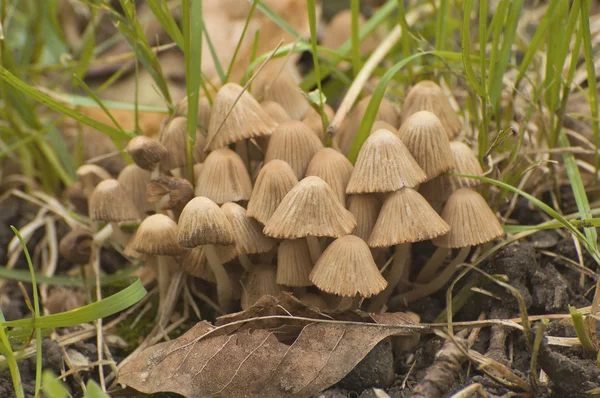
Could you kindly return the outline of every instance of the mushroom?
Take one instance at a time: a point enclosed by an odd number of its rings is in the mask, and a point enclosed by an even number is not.
[[[274,101],[267,100],[260,103],[264,111],[278,124],[291,119],[284,108],[278,103]]]
[[[392,192],[406,186],[413,187],[425,181],[427,177],[402,141],[390,131],[384,130],[378,130],[370,135],[363,145],[360,151],[346,190],[346,194],[353,194],[379,192]]]
[[[344,208],[329,185],[319,177],[309,176],[302,180],[288,192],[265,226],[264,233],[268,236],[284,239],[293,239],[306,237],[314,264],[319,257],[321,250],[317,237],[326,236],[336,238],[351,233],[356,226],[356,220],[352,214]]]
[[[298,179],[288,163],[281,160],[275,159],[266,163],[261,170],[258,175],[248,203],[247,210],[248,216],[253,217],[264,225],[268,221],[287,193],[298,183]]]
[[[136,165],[145,170],[153,172],[153,177],[158,176],[158,167],[162,159],[167,156],[167,148],[159,142],[143,135],[139,135],[130,140],[126,148],[127,153],[129,154]]]
[[[241,306],[244,311],[257,302],[262,296],[267,295],[277,296],[284,290],[276,282],[276,266],[270,265],[258,264],[247,274],[243,281],[244,292],[243,292],[241,300]]]
[[[462,124],[459,119],[456,113],[452,108],[448,99],[439,86],[431,81],[425,80],[416,84],[408,93],[403,104],[401,112],[401,119],[403,124],[411,115],[419,111],[428,111],[434,113],[440,120],[449,139],[453,138],[459,134],[462,128]]]
[[[231,245],[235,242],[231,225],[227,217],[218,205],[206,197],[196,197],[185,206],[179,218],[178,241],[184,248],[192,248],[203,245],[205,255],[217,281],[217,293],[221,307],[225,312],[229,312],[232,306],[232,284],[213,245]]]
[[[92,234],[82,229],[73,229],[63,236],[59,244],[59,251],[63,258],[75,264],[85,264],[89,263],[91,251],[91,246],[93,238]]]
[[[309,275],[313,267],[313,264],[306,239],[300,238],[301,239],[283,240],[280,244],[277,253],[277,275],[276,280],[279,285],[295,287],[303,287],[312,285]]]
[[[101,181],[112,178],[110,174],[103,168],[97,165],[93,164],[86,164],[81,166],[76,170],[76,174],[81,184],[84,197],[89,197],[95,188]]]
[[[204,163],[204,166],[197,181],[195,194],[198,196],[205,196],[220,205],[226,202],[235,202],[249,199],[252,191],[252,184],[247,170],[240,156],[228,148],[216,149],[208,155]]]
[[[329,306],[325,300],[322,296],[316,293],[304,293],[297,296],[298,300],[300,300],[306,306],[318,309],[320,311],[325,311],[329,310]]]
[[[134,204],[143,215],[155,209],[147,199],[147,186],[151,176],[151,172],[145,170],[134,164],[125,167],[120,173],[117,180],[125,188]]]
[[[377,220],[381,205],[380,201],[376,195],[368,194],[357,194],[353,195],[349,195],[347,201],[347,208],[355,217],[357,221],[357,226],[352,234],[357,236],[366,241],[369,239]]]
[[[194,198],[194,190],[191,184],[185,179],[175,177],[163,176],[152,179],[148,182],[146,192],[146,199],[149,203],[154,204],[159,211],[164,210],[174,210],[178,215],[188,202]]]
[[[187,129],[187,117],[177,116],[170,121],[161,131],[159,137],[159,141],[167,150],[167,154],[162,159],[160,163],[160,169],[163,171],[167,171],[188,166],[187,165],[187,148],[186,148],[188,136]]]
[[[321,116],[315,109],[310,107],[302,120],[303,123],[312,130],[323,143],[325,142],[325,133],[323,129],[323,124]],[[335,112],[331,106],[327,104],[323,104],[324,106],[324,113],[328,120],[326,121],[329,122],[335,116]]]
[[[318,176],[328,183],[337,195],[342,204],[346,202],[346,188],[353,170],[351,162],[343,155],[339,152],[331,148],[323,148],[314,154],[306,170],[306,176]]]

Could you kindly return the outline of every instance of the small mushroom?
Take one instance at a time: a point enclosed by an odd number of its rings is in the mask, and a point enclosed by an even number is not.
[[[138,135],[129,141],[126,150],[136,165],[145,170],[152,172],[158,169],[160,162],[167,154],[167,148],[158,141],[143,135]]]
[[[252,184],[247,170],[240,156],[228,148],[216,149],[208,155],[204,163],[204,166],[197,181],[195,194],[198,196],[205,196],[218,204],[222,204],[228,202],[235,202],[249,199],[252,191]]]
[[[288,115],[295,120],[301,120],[304,116],[310,106],[302,92],[298,86],[298,83],[294,77],[281,62],[273,62],[267,64],[254,80],[252,88],[253,94],[256,98],[261,98],[264,100],[273,101],[281,105]]]
[[[247,274],[242,283],[244,288],[241,299],[241,306],[244,311],[257,302],[262,296],[267,295],[277,296],[284,290],[276,282],[276,267],[272,265],[258,264]]]
[[[266,163],[261,170],[258,175],[248,203],[247,210],[248,216],[253,217],[264,225],[270,218],[285,196],[298,182],[296,175],[288,164],[281,160],[275,159]]]
[[[318,176],[328,183],[337,195],[341,203],[346,203],[346,188],[353,170],[353,166],[349,160],[339,152],[331,148],[323,148],[314,155],[308,165],[306,172],[306,176]]]
[[[308,276],[313,268],[313,264],[306,239],[283,240],[280,244],[277,253],[277,275],[276,280],[279,285],[295,287],[303,287],[313,285]]]

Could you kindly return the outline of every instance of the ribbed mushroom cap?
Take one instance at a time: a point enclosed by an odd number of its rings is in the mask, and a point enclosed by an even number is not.
[[[205,197],[196,197],[189,202],[184,208],[179,218],[178,239],[179,243],[184,247],[191,248],[198,246],[210,244],[217,245],[230,245],[234,243],[234,237],[231,225],[227,217],[218,205],[211,200]]]
[[[418,192],[410,188],[403,188],[388,195],[384,202],[368,242],[370,247],[387,247],[404,243],[428,240],[447,233],[450,229],[448,225]]]
[[[346,189],[347,194],[379,192],[392,192],[405,186],[414,187],[427,179],[425,174],[402,141],[390,131],[384,130],[378,130],[370,135],[361,148],[350,179]]]
[[[306,239],[295,239],[293,240],[283,240],[279,246],[277,253],[277,277],[276,281],[279,285],[300,287],[313,285],[308,276],[313,268],[310,253]]]
[[[349,153],[356,134],[364,116],[371,98],[371,96],[367,96],[357,103],[357,104],[345,120],[335,138],[337,145],[342,152],[346,155]],[[384,97],[381,102],[375,119],[386,122],[395,127],[392,131],[396,131],[399,125],[398,120],[398,112],[392,103]]]
[[[268,63],[263,69],[255,78],[252,87],[254,97],[269,101],[273,101],[281,105],[288,115],[295,120],[301,120],[310,106],[298,86],[298,83],[286,67],[279,62]]]
[[[420,166],[425,172],[428,179],[432,179],[441,173],[449,170],[455,167],[455,162],[450,149],[450,143],[448,138],[439,119],[432,112],[426,111],[420,111],[413,114],[405,120],[398,132],[398,135]]]
[[[365,241],[370,237],[378,217],[381,206],[380,202],[376,195],[372,194],[359,194],[355,195],[349,195],[347,201],[347,208],[355,217],[357,221],[357,226],[352,234],[359,237]]]
[[[352,15],[350,9],[345,9],[334,15],[327,26],[325,33],[323,37],[322,46],[336,50],[340,48],[346,41],[350,40],[352,28],[351,27]],[[379,43],[375,34],[371,34],[364,39],[360,44],[360,51],[361,55],[366,54],[376,48]],[[359,13],[358,16],[358,23],[359,29],[366,21],[365,17]]]
[[[369,297],[382,291],[387,286],[387,282],[381,275],[374,261],[368,245],[359,237],[352,235],[347,235],[337,239],[327,247],[316,263],[310,275],[310,280],[320,289],[326,292],[348,297],[353,297],[358,294],[364,297]]]
[[[204,280],[214,284],[217,282],[215,276],[209,265],[204,252],[203,246],[198,246],[191,249],[189,249],[181,256],[180,261],[183,271],[190,275]]]
[[[298,179],[302,179],[305,175],[306,168],[315,153],[323,147],[322,143],[312,130],[299,121],[291,120],[279,124],[271,136],[265,156],[265,163],[275,159],[279,159],[287,162],[294,171]]]
[[[447,222],[451,229],[449,233],[433,240],[433,243],[438,246],[448,248],[457,248],[478,245],[492,240],[499,237],[504,233],[503,229],[498,220],[482,196],[475,191],[467,188],[460,188],[452,193],[445,205],[442,214],[442,218]]]
[[[121,185],[125,188],[134,204],[142,215],[150,211],[154,210],[152,205],[147,201],[147,186],[150,180],[151,172],[145,170],[134,164],[132,164],[125,167],[119,174],[117,179]]]
[[[167,176],[161,176],[152,179],[148,182],[146,192],[146,198],[148,202],[154,204],[161,203],[161,207],[160,210],[181,210],[190,200],[194,198],[194,190],[190,182],[185,179]]]
[[[244,290],[242,293],[241,304],[242,309],[245,310],[257,302],[262,296],[267,295],[278,296],[283,290],[281,286],[277,285],[276,280],[276,267],[272,265],[266,265],[260,264],[254,266],[250,272],[246,276],[243,282]]]
[[[234,83],[226,83],[218,92],[213,104],[208,130],[207,142],[211,150],[222,148],[232,143],[251,138],[270,135],[276,125],[275,121],[268,116],[251,94],[246,91],[240,86]]]
[[[207,129],[209,123],[211,110],[211,106],[209,101],[207,97],[203,96],[199,98],[198,105],[198,116],[197,123]],[[187,117],[188,111],[188,100],[186,96],[175,105],[176,109],[176,116],[183,116]]]
[[[314,155],[309,164],[306,171],[306,176],[318,176],[328,183],[337,195],[342,204],[346,202],[346,187],[353,171],[353,167],[350,161],[343,155],[339,152],[331,148],[323,148]]]
[[[94,190],[89,200],[89,214],[91,219],[108,222],[114,222],[131,221],[139,219],[140,215],[136,207],[132,201],[126,189],[115,179],[108,179],[100,182]]]
[[[291,118],[287,113],[285,109],[278,103],[274,101],[267,100],[260,103],[265,112],[277,123],[281,123],[285,121],[291,120]]]
[[[288,192],[298,183],[298,179],[288,163],[277,159],[270,161],[263,166],[257,177],[247,208],[247,214],[265,225]]]
[[[227,148],[223,148],[211,152],[205,160],[203,169],[197,181],[195,194],[198,196],[205,196],[219,204],[244,200],[249,200],[252,190],[252,184],[247,170],[242,160],[238,154]]]
[[[73,229],[61,238],[59,245],[59,251],[62,257],[75,264],[86,264],[89,262],[93,237],[91,233],[82,229]]]
[[[401,119],[403,123],[413,114],[419,111],[429,111],[434,113],[440,120],[449,139],[459,134],[462,128],[462,124],[457,115],[452,108],[448,99],[438,85],[431,81],[424,80],[416,84],[408,93],[401,110]]]
[[[126,150],[133,160],[140,168],[151,171],[157,167],[159,163],[167,154],[167,148],[159,142],[143,135],[138,135],[129,141]]]
[[[344,208],[329,185],[319,177],[309,176],[300,181],[285,197],[265,226],[264,233],[272,237],[286,239],[294,239],[309,236],[327,236],[336,238],[351,233],[356,226],[356,220],[352,214]]]
[[[102,181],[108,179],[112,178],[110,174],[103,168],[97,165],[93,164],[86,164],[81,166],[76,170],[76,174],[78,178],[82,185],[83,192],[85,196],[89,196],[97,185]]]
[[[322,121],[321,116],[316,110],[311,107],[307,111],[302,121],[306,125],[313,131],[323,143],[325,139],[325,133],[323,129],[323,125]],[[327,117],[328,121],[331,121],[335,115],[335,113],[333,109],[330,105],[325,103],[324,106],[324,112]]]
[[[167,216],[162,214],[155,214],[145,218],[142,222],[133,238],[132,249],[143,254],[171,256],[177,256],[182,254],[186,251],[179,243],[177,239],[177,226],[176,222]]]
[[[207,154],[204,150],[206,143],[206,136],[204,132],[197,128],[196,135],[196,141],[193,147],[193,158],[196,163],[200,163],[205,161]]]
[[[166,171],[182,167],[186,165],[186,141],[188,136],[187,131],[187,118],[180,116],[172,119],[161,131],[159,138],[159,142],[167,149],[167,153],[162,159],[160,163],[161,170]]]
[[[451,170],[452,173],[482,176],[484,173],[477,156],[470,147],[463,143],[458,141],[450,141],[450,148],[456,165],[455,168]],[[443,176],[443,178],[452,189],[465,188],[473,187],[478,185],[482,182],[475,179],[463,177]]]
[[[254,219],[247,216],[247,210],[235,203],[228,202],[223,204],[221,208],[229,220],[231,225],[235,240],[235,247],[237,255],[264,253],[270,251],[274,244],[274,240],[264,235],[262,231],[262,227],[259,222]]]

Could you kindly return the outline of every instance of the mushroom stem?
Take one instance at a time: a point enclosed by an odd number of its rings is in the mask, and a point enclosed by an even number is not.
[[[171,276],[169,275],[171,274],[168,259],[164,256],[158,255],[156,262],[157,274],[156,276],[157,278],[159,298],[159,310],[157,316],[160,318],[162,315],[164,308],[163,308],[168,294]]]
[[[410,243],[405,243],[400,245],[395,245],[395,254],[394,259],[386,279],[388,283],[385,289],[379,294],[373,298],[368,308],[369,312],[379,313],[383,307],[387,302],[396,287],[401,280],[410,261],[410,255],[412,244]]]
[[[248,144],[246,140],[238,141],[235,145],[235,151],[240,157],[248,169],[249,167],[249,157]]]
[[[416,279],[416,283],[427,283],[433,279],[437,271],[443,263],[446,258],[451,251],[451,249],[444,248],[438,247],[429,260],[428,260],[419,273]]]
[[[238,256],[240,263],[247,272],[248,272],[252,269],[254,265],[246,254],[242,254]]]
[[[317,237],[313,236],[308,236],[306,237],[311,258],[313,264],[317,264],[316,263],[321,254],[321,249],[319,241]]]
[[[231,281],[215,249],[214,245],[209,244],[204,246],[204,252],[208,262],[215,276],[217,283],[217,294],[220,306],[225,313],[230,313],[232,306],[232,297],[233,291]]]
[[[97,246],[101,246],[110,238],[113,233],[114,229],[113,224],[115,223],[109,223],[104,226],[104,227],[94,234],[93,239],[93,243],[97,245]]]

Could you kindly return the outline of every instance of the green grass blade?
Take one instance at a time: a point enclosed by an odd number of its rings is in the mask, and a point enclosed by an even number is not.
[[[535,225],[504,225],[504,231],[510,234],[514,234],[526,231],[538,230],[536,231],[544,230],[564,228],[564,225],[557,221],[547,222],[541,224]],[[594,218],[588,219],[574,220],[570,222],[573,226],[577,228],[600,227],[600,218]]]
[[[261,1],[258,2],[257,8],[270,19],[282,29],[292,36],[296,40],[303,41],[302,36],[297,32],[280,16],[276,13],[268,6]],[[248,0],[246,1],[252,2],[252,0]]]
[[[355,162],[361,147],[368,137],[379,108],[381,102],[388,84],[393,77],[398,72],[411,61],[425,55],[430,54],[430,52],[424,52],[415,54],[408,58],[402,60],[391,67],[387,71],[381,78],[372,95],[358,130],[355,137],[350,151],[347,158],[354,164]]]
[[[324,106],[322,92],[322,85],[320,67],[317,46],[317,37],[316,26],[317,22],[316,11],[316,0],[307,0],[307,4],[311,41],[312,55],[313,59],[315,74],[317,78],[317,86],[319,93],[319,112],[322,122],[323,131],[326,131],[327,127],[327,119],[324,114]],[[331,138],[326,136],[326,146],[331,147]]]
[[[110,398],[110,396],[104,392],[101,388],[93,379],[89,379],[87,383],[86,388],[87,389],[85,398]]]
[[[147,3],[152,12],[163,28],[180,49],[183,51],[184,47],[184,41],[182,33],[177,24],[165,0],[148,0]]]
[[[44,130],[47,130],[47,136],[51,145],[51,147],[55,152],[59,162],[57,165],[52,165],[56,170],[57,166],[65,171],[59,171],[59,175],[65,184],[70,185],[76,178],[75,165],[73,157],[67,146],[63,137],[53,122],[50,126],[44,127]],[[65,180],[64,172],[68,175],[69,179]],[[53,162],[53,159],[49,160]]]
[[[104,112],[113,123],[120,132],[126,134],[124,130],[117,121],[109,110],[102,101],[89,87],[80,77],[75,74],[74,73],[73,78],[77,83],[89,96]]]
[[[227,80],[226,76],[216,51],[214,47],[209,33],[203,23],[202,26],[203,32],[206,38],[210,53],[212,58],[215,65],[215,68],[222,84],[225,84]]]
[[[246,33],[250,22],[253,16],[257,6],[260,0],[253,0],[251,8],[246,18],[245,24],[235,49],[226,74],[225,81],[228,82],[236,61],[237,57]],[[253,61],[251,59],[250,63]]]
[[[84,45],[79,56],[78,63],[74,70],[74,74],[78,77],[82,79],[85,77],[89,64],[92,59],[94,55],[95,45],[95,28],[94,23],[96,16],[96,11],[94,7],[90,7],[91,11],[90,20],[83,34]]]
[[[95,283],[95,277],[83,278],[68,277],[57,275],[50,277],[36,273],[36,281],[53,286],[84,287]],[[0,278],[23,282],[26,283],[32,283],[31,275],[28,271],[19,269],[9,269],[1,265],[0,270]],[[106,286],[123,282],[130,279],[132,274],[139,267],[131,267],[117,273],[101,277],[100,282],[101,286]]]
[[[440,0],[436,15],[436,26],[435,49],[438,51],[444,51],[446,48],[447,31],[449,16],[449,0]]]
[[[477,79],[472,66],[470,52],[471,52],[470,45],[470,38],[471,18],[470,18],[473,0],[465,0],[464,7],[463,22],[461,32],[462,41],[461,42],[461,51],[463,60],[463,64],[466,76],[469,82],[477,94],[477,95],[481,97],[485,96],[482,86]],[[481,25],[482,21],[479,22]]]
[[[588,333],[584,323],[583,315],[573,306],[569,306],[569,310],[571,317],[577,336],[583,347],[586,352],[591,353],[596,353],[596,349]]]
[[[60,102],[76,106],[95,107],[99,107],[98,103],[92,98],[75,94],[58,92],[39,87],[38,90]],[[135,111],[135,104],[125,102],[106,100],[102,100],[103,104],[108,108],[117,109],[130,110]],[[167,114],[169,113],[168,108],[163,108],[150,106],[138,105],[138,110],[144,112],[162,113]]]
[[[2,325],[5,321],[5,317],[0,309],[0,352],[6,359],[11,377],[16,398],[23,398],[25,397],[20,373],[7,332],[6,327]]]
[[[360,4],[360,0],[351,0],[351,35],[352,57],[352,64],[353,76],[356,77],[361,67],[360,41],[359,38],[359,24]],[[316,41],[315,35],[311,28],[311,43]],[[310,9],[309,14],[310,16]]]
[[[67,390],[63,382],[59,379],[56,376],[51,370],[46,370],[43,372],[42,381],[43,381],[42,386],[43,391],[46,397],[51,398],[67,398],[69,395]]]
[[[411,39],[410,28],[408,25],[406,18],[406,12],[405,7],[404,0],[397,0],[398,18],[398,23],[403,33],[401,38],[402,50],[403,58],[408,58],[411,53]],[[408,66],[407,70],[409,77],[412,77],[412,69]]]

